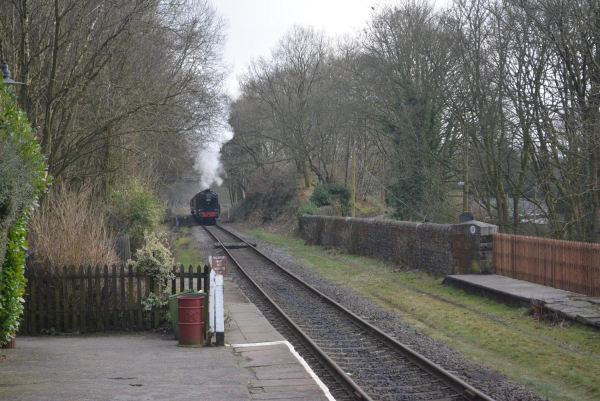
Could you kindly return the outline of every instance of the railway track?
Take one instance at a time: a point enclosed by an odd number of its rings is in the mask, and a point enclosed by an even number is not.
[[[493,400],[452,374],[381,331],[306,283],[279,265],[247,242],[220,226],[202,226],[214,239],[219,242],[248,284],[242,289],[254,292],[250,298],[266,315],[268,319],[276,321],[278,330],[285,326],[283,335],[295,345],[303,347],[307,361],[329,388],[336,399],[382,400]],[[246,248],[229,249],[223,244],[246,243]]]

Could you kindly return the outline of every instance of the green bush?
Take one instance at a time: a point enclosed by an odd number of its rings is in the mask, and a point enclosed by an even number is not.
[[[144,238],[144,233],[153,231],[163,218],[166,208],[166,203],[161,201],[152,191],[144,187],[137,179],[132,179],[126,189],[112,191],[110,198],[110,206],[111,210],[117,217],[122,225],[121,230],[131,235],[131,245],[134,250],[140,247]]]
[[[319,210],[315,204],[308,202],[302,204],[299,208],[297,213],[298,221],[298,225],[301,230],[302,227],[301,218],[303,214],[310,215],[318,215],[320,214]]]
[[[346,205],[349,203],[351,196],[351,191],[346,187],[341,184],[335,183],[326,185],[328,191],[331,197],[335,200],[339,201],[342,205]]]
[[[17,331],[19,324],[19,318],[23,310],[23,297],[26,282],[24,272],[27,246],[26,233],[26,223],[37,204],[37,200],[46,190],[50,182],[47,172],[47,165],[24,112],[18,108],[15,95],[0,82],[0,147],[2,151],[0,167],[0,258],[2,265],[0,272],[0,345],[5,343],[11,334]]]
[[[129,265],[141,273],[150,276],[158,286],[158,293],[150,292],[148,296],[143,300],[144,309],[151,310],[154,308],[159,308],[166,305],[168,301],[168,297],[171,293],[171,288],[170,283],[175,277],[172,271],[175,265],[175,261],[171,253],[166,245],[166,239],[151,232],[144,232],[144,245],[136,253],[136,261],[129,260]]]
[[[311,197],[310,200],[314,205],[321,206],[329,205],[331,201],[329,195],[329,194],[326,188],[326,185],[317,185],[314,189]]]
[[[349,201],[351,197],[351,194],[349,189],[342,185],[337,183],[332,184],[318,185],[315,189],[310,199],[315,205],[320,206],[339,205],[339,208],[345,216],[349,211]]]

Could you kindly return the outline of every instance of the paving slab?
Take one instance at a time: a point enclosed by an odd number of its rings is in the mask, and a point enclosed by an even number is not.
[[[0,400],[22,401],[53,400],[177,400],[207,399],[214,400],[251,400],[248,384],[254,377],[250,371],[239,366],[242,357],[234,354],[230,348],[221,347],[189,348],[177,347],[177,343],[172,334],[134,333],[112,333],[87,335],[18,337],[17,349],[3,350],[0,360]]]
[[[242,358],[239,366],[247,369],[253,374],[249,386],[251,399],[262,400],[297,400],[302,399],[319,401],[333,399],[324,385],[314,374],[285,338],[279,333],[275,329],[256,307],[246,298],[232,281],[226,279],[224,283],[225,292],[224,301],[227,316],[226,323],[225,342],[233,348],[234,353]]]
[[[302,363],[293,349],[231,280],[225,280],[225,299],[227,314],[226,343],[252,346],[246,347],[210,347],[190,348],[178,347],[172,333],[110,333],[52,336],[19,336],[16,349],[2,350],[0,354],[0,401],[75,400],[91,401],[100,400],[134,401],[141,400],[248,400],[255,399],[300,400],[333,400]]]
[[[599,327],[600,310],[598,308],[598,302],[600,298],[558,289],[508,277],[493,274],[491,275],[452,275],[446,276],[443,283],[463,289],[469,292],[489,296],[506,302],[520,304],[524,306],[531,306],[532,300],[543,302],[545,310],[592,327]]]

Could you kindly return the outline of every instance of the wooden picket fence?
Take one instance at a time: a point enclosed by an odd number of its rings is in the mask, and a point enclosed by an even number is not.
[[[600,244],[596,244],[497,233],[493,235],[493,261],[495,274],[506,276],[552,287],[592,296],[600,296]]]
[[[82,267],[58,267],[42,269],[26,269],[25,276],[27,280],[23,319],[18,333],[25,334],[37,334],[50,331],[63,332],[93,332],[115,330],[128,330],[132,331],[156,329],[160,326],[160,310],[145,311],[142,304],[143,298],[149,294],[152,287],[158,293],[157,286],[152,279],[124,266]],[[171,293],[174,294],[185,289],[192,289],[209,293],[209,266],[188,267],[178,266],[173,271],[175,278],[171,284]]]

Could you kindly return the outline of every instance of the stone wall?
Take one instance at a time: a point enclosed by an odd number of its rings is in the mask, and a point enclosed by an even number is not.
[[[484,244],[485,252],[490,245],[481,236],[497,231],[497,227],[474,221],[455,225],[445,224],[417,223],[400,221],[303,215],[301,219],[301,234],[308,244],[337,248],[348,253],[375,257],[393,263],[398,263],[413,268],[424,270],[439,276],[444,276],[449,274],[488,273],[488,253],[481,252],[478,244]],[[453,249],[453,245],[461,245],[461,249]],[[471,233],[471,226],[476,226],[475,233]]]
[[[454,262],[452,248],[452,225],[406,222],[400,221],[304,215],[302,219],[302,236],[310,245],[319,245],[338,248],[348,253],[376,257],[394,263],[399,263],[414,268],[422,269],[437,275],[452,274]]]
[[[454,274],[493,274],[493,234],[498,232],[498,226],[488,224],[473,220],[452,226],[452,246],[455,263],[455,269]]]

